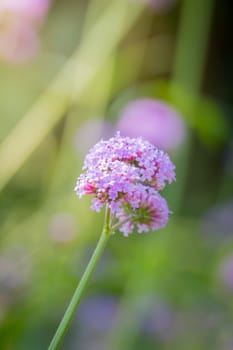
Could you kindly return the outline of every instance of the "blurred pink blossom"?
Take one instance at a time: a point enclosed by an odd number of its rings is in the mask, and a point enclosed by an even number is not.
[[[47,13],[52,0],[3,0],[0,3],[0,56],[5,60],[14,63],[21,63],[30,60],[38,53],[40,45],[38,31],[39,27]]]
[[[42,22],[48,11],[49,7],[51,3],[51,0],[1,0],[0,5],[0,12],[4,12],[9,15],[13,14],[20,18],[30,22],[34,24],[34,25]]]
[[[142,136],[157,147],[168,150],[177,148],[184,140],[186,133],[186,127],[183,121],[176,111],[169,105],[161,101],[148,98],[144,98],[142,99],[134,100],[133,102],[129,103],[123,111],[118,122],[117,129],[120,130],[121,134],[125,136],[134,137]]]

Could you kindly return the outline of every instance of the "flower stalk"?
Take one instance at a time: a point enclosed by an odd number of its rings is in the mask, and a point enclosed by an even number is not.
[[[96,267],[97,263],[101,256],[103,252],[111,233],[110,222],[110,209],[106,205],[106,210],[104,226],[100,237],[96,247],[83,275],[81,279],[66,311],[48,348],[48,350],[57,350],[59,347],[76,311],[77,307],[79,304],[84,291],[90,278]]]

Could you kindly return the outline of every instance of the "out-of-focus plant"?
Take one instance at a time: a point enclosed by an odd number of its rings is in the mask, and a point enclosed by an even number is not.
[[[117,127],[123,135],[132,136],[130,137],[142,136],[149,140],[153,144],[163,149],[169,150],[174,149],[181,145],[184,141],[186,132],[186,127],[184,122],[175,110],[170,106],[162,101],[146,98],[135,100],[128,104],[122,112]]]
[[[48,12],[50,6],[51,0],[34,0],[30,1],[26,0],[19,1],[15,0],[2,0],[0,3],[0,56],[7,61],[14,63],[21,63],[29,61],[32,58],[38,53],[40,44],[38,30]]]

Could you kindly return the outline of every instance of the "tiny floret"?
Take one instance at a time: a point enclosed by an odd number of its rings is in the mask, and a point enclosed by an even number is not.
[[[171,161],[167,153],[157,148],[141,137],[136,138],[122,137],[118,131],[115,136],[106,141],[102,140],[91,148],[84,161],[83,172],[78,179],[75,188],[77,194],[81,199],[84,194],[93,195],[91,209],[96,210],[98,213],[105,204],[110,208],[112,216],[112,221],[117,221],[119,228],[126,236],[132,232],[135,227],[139,233],[158,229],[164,227],[168,220],[169,210],[166,201],[158,192],[164,188],[167,182],[169,184],[175,180],[175,167]]]

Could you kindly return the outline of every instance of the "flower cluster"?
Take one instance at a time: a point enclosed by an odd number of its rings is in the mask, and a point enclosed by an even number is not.
[[[117,220],[121,231],[127,236],[136,226],[139,232],[145,232],[151,229],[157,229],[165,226],[168,220],[169,209],[165,200],[158,192],[164,188],[166,183],[170,183],[175,180],[175,168],[168,155],[154,146],[144,139],[140,137],[136,138],[122,137],[118,131],[117,135],[106,142],[102,140],[93,147],[85,158],[83,169],[83,173],[79,176],[75,189],[80,198],[85,194],[94,195],[91,208],[94,210],[99,211],[105,203],[111,210],[112,218]]]

